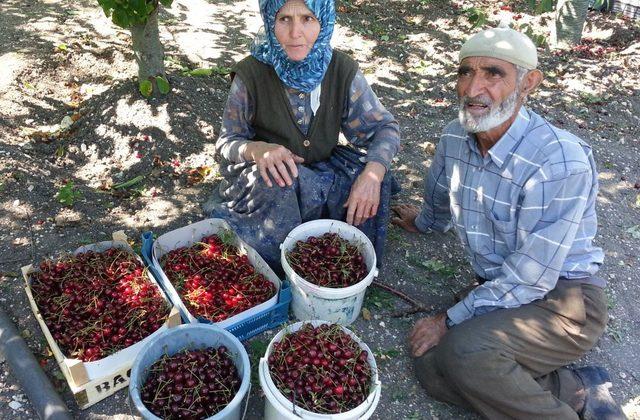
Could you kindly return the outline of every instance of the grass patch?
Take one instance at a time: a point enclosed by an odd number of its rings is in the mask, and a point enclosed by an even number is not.
[[[259,361],[260,359],[265,353],[269,343],[269,341],[260,339],[253,339],[249,344],[249,353],[251,368],[251,381],[252,385],[258,385],[259,383],[258,373]]]
[[[377,287],[369,287],[366,292],[364,304],[369,310],[376,308],[377,309],[392,309],[394,306],[394,296],[390,293]]]

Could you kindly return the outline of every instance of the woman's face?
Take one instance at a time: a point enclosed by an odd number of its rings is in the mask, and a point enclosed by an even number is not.
[[[301,61],[308,55],[318,37],[321,28],[319,22],[314,15],[306,6],[303,0],[288,0],[278,12],[276,16],[275,29],[275,35],[290,60],[295,61]]]

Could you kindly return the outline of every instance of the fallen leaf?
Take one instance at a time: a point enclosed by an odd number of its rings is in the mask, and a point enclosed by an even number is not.
[[[212,168],[208,166],[200,166],[200,167],[189,170],[187,177],[188,183],[192,185],[203,181],[211,174]]]
[[[364,320],[368,321],[372,319],[372,317],[371,313],[368,308],[363,308],[362,311],[362,316]]]

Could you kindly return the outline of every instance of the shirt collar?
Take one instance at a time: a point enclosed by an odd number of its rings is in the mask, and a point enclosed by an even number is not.
[[[507,159],[509,155],[525,133],[531,118],[529,111],[522,105],[517,116],[506,133],[489,149],[488,154],[496,165],[496,166],[501,167]]]

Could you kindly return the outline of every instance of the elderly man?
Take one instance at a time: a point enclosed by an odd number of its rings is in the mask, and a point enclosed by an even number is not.
[[[483,31],[471,37],[461,48],[458,75],[459,118],[445,128],[425,183],[424,207],[404,205],[393,207],[398,216],[391,221],[412,232],[445,231],[453,224],[480,283],[445,313],[417,320],[409,338],[417,375],[426,391],[437,399],[474,409],[488,418],[563,418],[626,418],[609,393],[610,382],[607,372],[601,367],[565,368],[592,348],[602,333],[607,321],[607,302],[603,289],[605,281],[595,275],[603,261],[603,250],[593,245],[597,224],[595,208],[598,180],[591,149],[583,140],[556,127],[523,105],[528,95],[541,83],[543,76],[537,68],[537,50],[529,38],[507,27]]]

